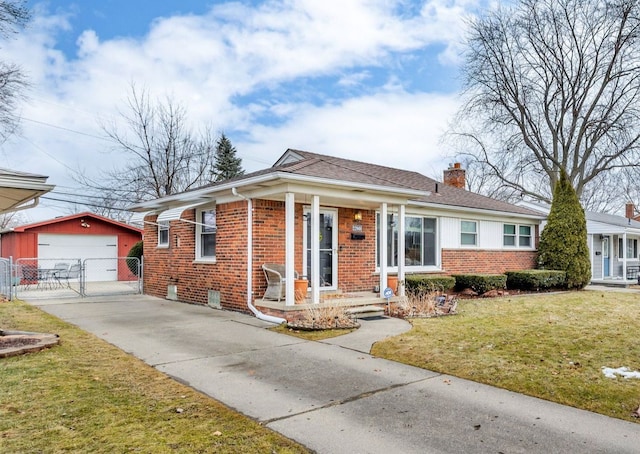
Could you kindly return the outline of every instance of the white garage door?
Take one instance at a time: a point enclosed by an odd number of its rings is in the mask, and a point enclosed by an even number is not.
[[[117,281],[117,236],[103,235],[74,235],[52,234],[38,234],[38,258],[43,259],[89,259],[109,259],[90,261],[91,266],[87,266],[86,275],[86,281]]]

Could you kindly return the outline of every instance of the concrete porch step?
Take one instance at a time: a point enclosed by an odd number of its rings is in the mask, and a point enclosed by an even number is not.
[[[353,307],[346,310],[346,314],[354,316],[357,318],[361,318],[378,317],[384,315],[384,309],[380,307],[376,306],[360,306],[358,307]]]

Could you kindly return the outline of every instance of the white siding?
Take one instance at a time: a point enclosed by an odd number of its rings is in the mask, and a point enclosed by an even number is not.
[[[531,225],[532,229],[532,243],[534,242],[535,228],[534,224],[520,224],[516,221],[500,221],[478,220],[471,217],[458,218],[442,217],[440,220],[441,226],[442,248],[449,249],[493,249],[530,250],[526,248],[503,247],[503,224],[527,225]],[[463,247],[460,244],[460,222],[464,220],[473,221],[477,221],[478,245],[474,247],[467,246]]]

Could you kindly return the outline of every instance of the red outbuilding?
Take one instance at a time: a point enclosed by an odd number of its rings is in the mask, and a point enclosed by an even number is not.
[[[4,258],[12,257],[15,264],[22,260],[33,259],[52,262],[62,259],[84,260],[91,259],[99,260],[106,259],[110,260],[126,256],[134,244],[142,239],[142,229],[88,212],[81,213],[16,227],[0,232],[0,256]],[[100,276],[93,276],[92,280],[120,280],[125,270],[115,270],[113,266],[104,266]]]

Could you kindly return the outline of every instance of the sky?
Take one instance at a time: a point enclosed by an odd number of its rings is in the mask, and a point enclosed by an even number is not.
[[[22,132],[0,146],[1,167],[44,175],[57,189],[40,202],[40,207],[22,212],[24,222],[34,222],[85,210],[78,205],[50,199],[77,201],[84,190],[71,178],[75,171],[98,180],[100,172],[115,169],[127,159],[106,137],[101,125],[110,124],[125,127],[121,118],[133,85],[161,101],[169,97],[185,107],[193,131],[207,127],[230,138],[247,173],[271,166],[289,148],[293,148],[415,171],[440,180],[453,152],[441,140],[460,104],[460,68],[463,58],[466,21],[490,4],[485,0],[275,0],[259,1],[155,0],[53,0],[26,2],[35,17],[13,40],[0,42],[0,58],[20,65],[32,84],[20,109]]]

